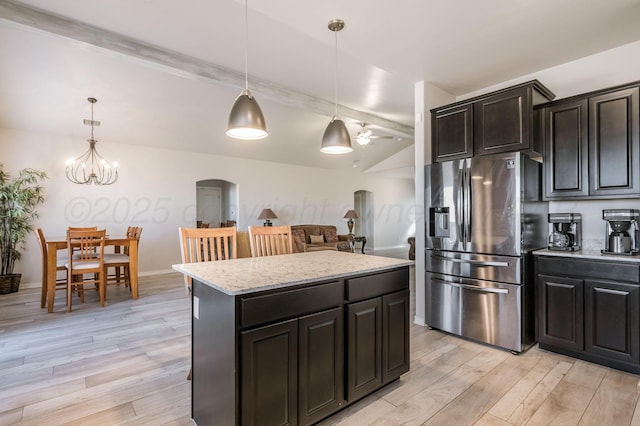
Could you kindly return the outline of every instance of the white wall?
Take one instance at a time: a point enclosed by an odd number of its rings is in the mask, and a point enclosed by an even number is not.
[[[160,149],[101,141],[96,147],[106,159],[119,162],[120,179],[114,185],[103,187],[76,185],[67,181],[64,174],[65,160],[86,150],[86,141],[6,129],[0,129],[0,161],[11,174],[27,166],[46,171],[50,177],[44,182],[46,202],[39,208],[40,217],[36,225],[43,228],[46,236],[63,236],[68,226],[95,225],[106,228],[110,235],[123,234],[128,225],[143,226],[140,248],[140,273],[170,270],[172,264],[180,262],[177,228],[181,226],[192,226],[195,220],[196,181],[208,179],[224,179],[238,184],[239,201],[238,218],[242,230],[248,225],[262,225],[257,217],[263,208],[270,207],[279,215],[274,224],[291,224],[310,223],[338,225],[339,233],[347,233],[346,221],[342,218],[353,203],[353,192],[361,188],[374,192],[375,224],[375,238],[378,248],[407,246],[406,239],[413,225],[413,180],[391,178],[356,172],[344,172]],[[40,282],[40,255],[35,237],[29,239],[22,261],[16,270],[23,273],[23,283]]]

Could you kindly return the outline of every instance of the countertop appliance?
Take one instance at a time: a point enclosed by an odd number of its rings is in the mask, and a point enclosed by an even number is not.
[[[640,210],[636,209],[604,209],[602,216],[606,222],[605,233],[605,249],[601,251],[603,254],[626,255],[637,255],[640,253],[639,242],[639,234],[638,223],[640,220]]]
[[[581,224],[582,222],[580,213],[548,213],[548,221],[550,225],[550,231],[548,241],[548,250],[573,251],[581,250]]]
[[[534,288],[532,250],[546,247],[548,203],[541,201],[541,165],[523,154],[515,152],[482,156],[427,165],[425,169],[425,199],[428,215],[426,221],[426,322],[430,327],[505,348],[515,352],[522,352],[535,343]]]

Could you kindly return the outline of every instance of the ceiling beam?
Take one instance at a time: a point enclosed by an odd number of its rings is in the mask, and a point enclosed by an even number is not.
[[[8,0],[0,0],[0,18],[53,34],[85,43],[141,60],[155,68],[188,78],[211,81],[233,88],[244,89],[246,77],[242,73],[183,54],[155,46],[74,20],[54,15]],[[252,77],[252,90],[276,102],[332,117],[335,110],[335,103],[292,90],[270,82]],[[367,123],[413,137],[413,127],[380,117],[376,115],[339,105],[338,111],[341,117]]]

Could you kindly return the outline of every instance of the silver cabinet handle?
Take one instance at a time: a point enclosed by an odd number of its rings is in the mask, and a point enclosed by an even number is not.
[[[480,266],[488,266],[505,267],[509,266],[508,262],[500,261],[482,261],[474,260],[468,259],[470,260],[463,259],[453,258],[437,254],[433,254],[433,256],[452,262],[457,263],[466,263],[475,265]]]
[[[437,281],[444,284],[449,285],[453,287],[462,288],[470,290],[489,293],[502,294],[506,294],[510,293],[508,289],[496,288],[488,287],[490,288],[466,284],[457,283],[443,280],[436,278],[432,278],[433,281]]]

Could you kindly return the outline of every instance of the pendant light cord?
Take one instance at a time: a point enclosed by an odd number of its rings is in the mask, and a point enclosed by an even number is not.
[[[94,140],[94,104],[92,101],[91,106],[91,140]]]
[[[334,115],[337,117],[338,115],[338,31],[334,31],[335,41],[335,70],[334,87],[335,109]]]
[[[248,90],[248,0],[245,0],[245,90]]]

